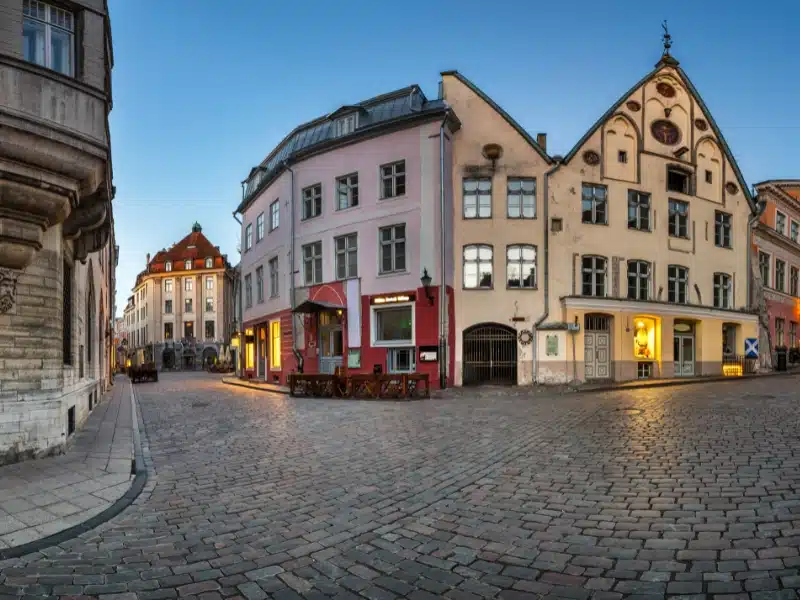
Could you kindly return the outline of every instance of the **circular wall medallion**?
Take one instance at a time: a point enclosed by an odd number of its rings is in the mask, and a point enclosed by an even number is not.
[[[656,87],[657,92],[663,96],[669,98],[675,97],[676,93],[675,88],[669,84],[664,82],[659,82]]]
[[[533,338],[532,332],[529,330],[521,330],[518,337],[520,345],[527,346],[532,342]]]
[[[641,105],[636,101],[631,100],[626,103],[627,108],[633,112],[637,112],[641,109]]]
[[[676,125],[670,121],[661,119],[653,122],[651,126],[651,131],[654,138],[661,143],[667,145],[675,145],[680,141],[681,137],[680,131]]]
[[[734,195],[734,194],[738,193],[738,186],[734,183],[729,181],[726,185],[726,190],[729,194]]]
[[[592,150],[588,150],[583,153],[583,159],[586,164],[592,166],[598,165],[600,161],[600,155],[596,151]]]
[[[696,119],[694,122],[698,130],[702,131],[706,131],[708,128],[708,123],[703,119]]]

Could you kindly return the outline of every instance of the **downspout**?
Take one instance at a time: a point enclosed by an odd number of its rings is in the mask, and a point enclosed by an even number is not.
[[[239,371],[238,375],[244,377],[244,361],[246,340],[243,329],[243,298],[241,280],[242,280],[241,263],[241,229],[243,222],[237,217],[237,213],[235,210],[232,215],[240,226],[240,250],[239,273],[234,285],[234,291],[236,295],[236,299],[239,309],[235,309],[237,318],[234,319],[236,323],[236,328],[239,334],[239,338],[240,342],[237,355],[239,366]],[[243,183],[243,197],[245,189]]]
[[[296,220],[295,209],[295,195],[294,191],[295,183],[295,176],[294,172],[289,165],[288,161],[284,161],[283,166],[291,173],[290,194],[290,261],[290,303],[292,314],[292,351],[296,360],[298,373],[303,373],[304,367],[303,358],[297,347],[297,338],[295,328],[295,322],[296,316],[294,312],[296,305],[296,297],[295,290],[296,286],[295,277],[295,224]]]
[[[747,267],[747,274],[746,283],[748,308],[753,308],[754,298],[753,300],[751,287],[752,275],[752,260],[753,228],[763,214],[766,208],[766,201],[759,201],[757,196],[755,196],[756,202],[756,208],[752,215],[748,220]]]
[[[534,374],[534,381],[538,381],[538,362],[536,354],[538,343],[538,327],[549,317],[549,206],[549,179],[552,174],[559,169],[562,164],[560,160],[556,160],[556,164],[545,173],[543,185],[543,215],[544,237],[544,259],[543,280],[544,302],[544,312],[534,324],[534,340],[532,352],[535,369]]]
[[[447,385],[447,372],[449,364],[447,358],[447,310],[449,305],[446,286],[446,227],[445,220],[446,216],[445,197],[445,127],[451,111],[447,110],[440,126],[440,253],[440,279],[439,302],[439,383],[440,389],[445,389]]]

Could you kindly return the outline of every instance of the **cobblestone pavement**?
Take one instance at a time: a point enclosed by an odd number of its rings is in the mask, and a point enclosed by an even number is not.
[[[800,585],[800,454],[798,378],[563,396],[510,396],[494,391],[448,399],[406,403],[296,399],[227,386],[208,375],[165,375],[159,383],[136,385],[155,473],[134,505],[100,528],[42,553],[0,563],[0,598],[85,595],[110,600],[261,598],[477,599],[665,597],[795,598]]]

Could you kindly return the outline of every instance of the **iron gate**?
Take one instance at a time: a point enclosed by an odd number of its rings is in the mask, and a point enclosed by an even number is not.
[[[517,383],[517,349],[516,330],[503,325],[491,323],[485,323],[473,326],[464,331],[463,338],[462,358],[463,368],[463,385],[470,385],[490,383],[512,385]]]

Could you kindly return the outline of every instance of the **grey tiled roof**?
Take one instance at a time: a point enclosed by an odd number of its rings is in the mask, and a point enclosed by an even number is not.
[[[334,138],[334,124],[337,117],[354,112],[358,112],[358,125],[355,131],[338,139],[357,135],[365,130],[416,114],[440,111],[447,107],[443,100],[428,100],[417,85],[414,85],[353,105],[343,107],[331,114],[300,126],[288,135],[270,154],[260,165],[252,170],[249,176],[240,210],[259,189],[262,185],[273,177],[286,161],[303,152],[310,151],[315,147]]]

